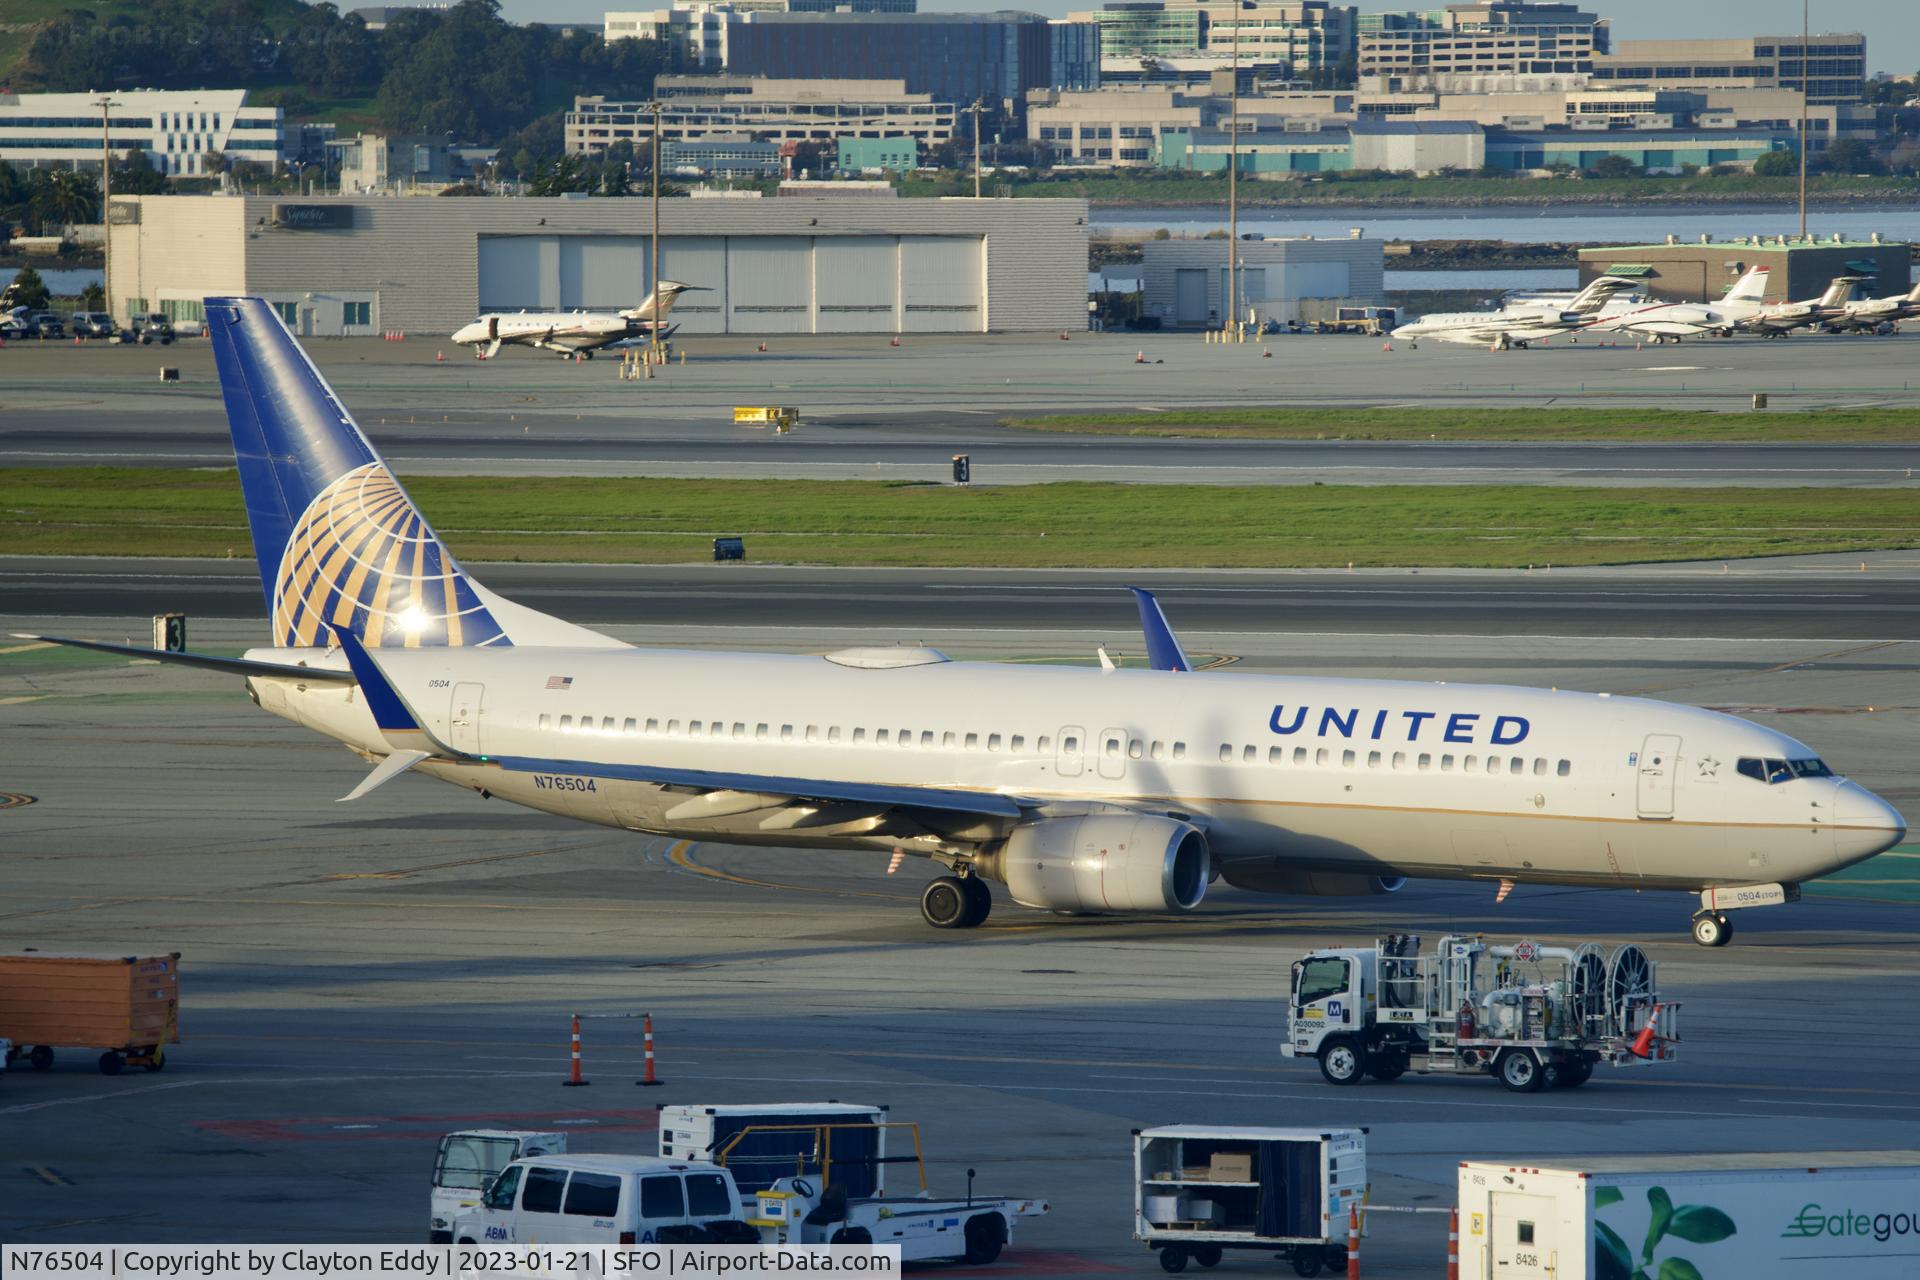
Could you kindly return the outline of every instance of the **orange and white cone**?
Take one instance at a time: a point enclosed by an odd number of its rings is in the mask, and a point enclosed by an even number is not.
[[[582,1087],[591,1083],[583,1077],[581,1045],[580,1016],[574,1013],[571,1022],[571,1031],[570,1070],[569,1077],[563,1083],[563,1087]]]
[[[1646,1023],[1636,1036],[1629,1049],[1633,1056],[1643,1059],[1653,1058],[1654,1043],[1658,1035],[1657,1022],[1662,1006],[1655,1003]]]
[[[644,1060],[644,1076],[635,1084],[645,1087],[661,1086],[665,1083],[656,1076],[653,1028],[651,1013],[646,1013],[643,1018]]]

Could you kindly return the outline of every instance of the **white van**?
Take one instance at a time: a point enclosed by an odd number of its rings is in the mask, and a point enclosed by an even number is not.
[[[523,1156],[558,1155],[567,1151],[567,1139],[564,1133],[513,1130],[475,1129],[445,1134],[437,1150],[430,1193],[429,1243],[452,1243],[453,1219],[478,1206],[484,1192],[506,1165]]]
[[[730,1174],[718,1166],[652,1157],[616,1155],[527,1156],[510,1163],[491,1184],[478,1207],[454,1219],[453,1234],[456,1243],[577,1243],[615,1245],[653,1243],[661,1240],[691,1242],[723,1236],[724,1243],[754,1243],[759,1235],[744,1225],[740,1197]],[[712,1223],[731,1224],[715,1232]]]

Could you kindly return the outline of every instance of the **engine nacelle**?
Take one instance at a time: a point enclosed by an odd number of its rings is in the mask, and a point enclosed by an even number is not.
[[[1202,901],[1210,873],[1210,853],[1204,833],[1191,824],[1166,817],[1110,815],[1047,819],[1017,827],[1001,847],[974,860],[975,872],[1006,884],[1014,900],[1027,906],[1056,911],[1097,913],[1191,911]]]
[[[1300,896],[1370,896],[1396,893],[1406,885],[1408,879],[1403,876],[1385,877],[1355,873],[1331,872],[1292,868],[1229,863],[1223,870],[1223,877],[1236,888],[1261,893]]]

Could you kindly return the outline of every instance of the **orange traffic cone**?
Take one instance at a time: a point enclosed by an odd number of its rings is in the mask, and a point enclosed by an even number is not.
[[[1070,339],[1068,334],[1065,330],[1060,333],[1060,340],[1065,341],[1069,341]]]
[[[1272,358],[1272,354],[1270,348],[1263,349],[1262,358],[1264,359],[1268,359]]]
[[[1662,1006],[1655,1003],[1646,1023],[1636,1036],[1629,1049],[1633,1056],[1643,1059],[1652,1059],[1654,1042],[1657,1036],[1657,1022]]]
[[[900,338],[896,335],[890,340],[890,346],[895,347],[899,347],[901,344]]]
[[[768,351],[768,347],[765,342],[761,342],[757,348],[759,352],[764,353]]]
[[[1383,352],[1390,353],[1394,350],[1391,342],[1383,343]]]
[[[1144,355],[1144,351],[1142,350],[1137,353],[1135,363],[1138,364],[1146,364],[1147,362]]]

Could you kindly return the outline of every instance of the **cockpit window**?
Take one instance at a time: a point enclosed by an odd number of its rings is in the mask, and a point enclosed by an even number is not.
[[[1836,776],[1822,760],[1811,758],[1788,761],[1780,759],[1743,757],[1737,761],[1738,774],[1772,785],[1791,781],[1796,778],[1826,778]]]

